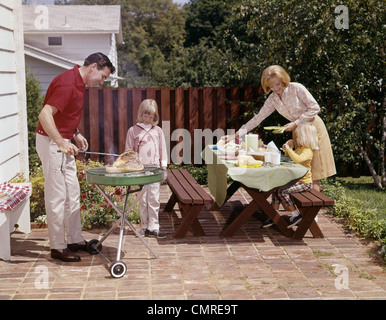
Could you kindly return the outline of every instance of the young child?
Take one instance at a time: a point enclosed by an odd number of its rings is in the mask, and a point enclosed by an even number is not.
[[[159,120],[158,107],[156,101],[152,99],[146,99],[140,104],[136,124],[127,131],[125,150],[132,150],[138,153],[141,161],[144,166],[160,166],[166,171],[168,160],[165,138],[162,129],[157,125]],[[147,190],[139,202],[139,206],[142,230],[140,232],[141,235],[150,237],[165,238],[166,236],[159,231],[159,217],[158,217],[160,205],[159,199],[160,193],[160,181],[146,186]]]
[[[302,218],[301,214],[295,206],[290,196],[291,193],[296,193],[308,191],[312,188],[312,181],[311,164],[313,156],[313,150],[318,150],[318,139],[317,130],[315,126],[309,123],[301,125],[295,129],[296,149],[292,150],[294,146],[294,141],[290,140],[285,143],[282,148],[286,153],[294,162],[305,166],[308,170],[307,174],[296,183],[288,188],[276,190],[272,195],[272,207],[278,211],[281,202],[286,210],[291,212],[290,224],[287,226],[290,228],[298,224]],[[274,224],[269,218],[263,225],[263,227],[268,227]]]

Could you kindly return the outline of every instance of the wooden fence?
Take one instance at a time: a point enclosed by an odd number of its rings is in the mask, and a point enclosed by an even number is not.
[[[261,93],[258,87],[207,87],[203,88],[90,88],[86,90],[85,105],[81,122],[79,128],[89,143],[89,151],[112,153],[122,153],[124,149],[127,130],[136,123],[137,111],[142,100],[149,98],[155,99],[159,107],[160,119],[159,125],[164,131],[168,148],[169,162],[180,163],[197,163],[197,147],[201,151],[206,145],[214,142],[204,138],[199,133],[206,129],[220,135],[228,129],[237,129],[244,123],[240,123],[240,117],[246,110],[248,104],[240,103],[256,100]],[[183,134],[190,133],[190,151],[185,148],[174,148],[184,140]],[[114,158],[106,157],[91,156],[90,159],[111,163]],[[176,136],[174,132],[181,132]]]

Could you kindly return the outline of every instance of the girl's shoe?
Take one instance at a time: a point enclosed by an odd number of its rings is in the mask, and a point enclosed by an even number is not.
[[[271,219],[267,219],[263,224],[263,226],[261,227],[266,228],[270,227],[274,224],[273,221]]]
[[[290,224],[286,227],[289,228],[290,228],[297,225],[302,219],[302,217],[299,213],[299,215],[290,219]]]
[[[159,239],[166,238],[166,235],[162,233],[158,230],[152,230],[154,231],[147,230],[147,236],[150,237],[158,238]]]
[[[149,231],[146,229],[142,229],[138,232],[140,236],[145,237],[146,237]]]

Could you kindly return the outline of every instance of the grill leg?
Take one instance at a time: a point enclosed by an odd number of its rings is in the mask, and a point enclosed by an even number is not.
[[[104,191],[104,190],[99,187],[97,184],[96,187],[114,209],[117,212],[121,215],[121,219],[120,241],[118,251],[119,257],[120,255],[121,247],[123,234],[124,222],[126,222],[137,236],[145,245],[156,258],[160,258],[152,249],[139,233],[137,232],[135,228],[126,218],[126,214],[132,210],[137,203],[141,198],[146,190],[146,186],[139,192],[135,200],[128,209],[123,212],[115,205]],[[100,240],[96,246],[97,247],[104,241],[111,232],[115,229],[117,225],[110,229],[108,233]],[[128,197],[128,186],[125,201],[124,208],[126,208]]]
[[[124,205],[123,212],[125,214],[121,214],[122,220],[121,218],[120,229],[120,234],[119,239],[117,252],[117,256],[116,261],[119,261],[120,259],[121,252],[122,248],[123,235],[124,229],[124,224],[123,219],[125,216],[127,214],[125,213],[131,211],[126,211],[126,208],[129,195],[129,187],[126,187],[126,193]],[[135,206],[131,206],[130,208],[134,207]]]

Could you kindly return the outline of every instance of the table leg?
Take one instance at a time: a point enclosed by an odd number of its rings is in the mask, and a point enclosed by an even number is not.
[[[267,200],[268,196],[272,194],[273,190],[266,192],[260,192],[255,189],[253,189],[243,186],[244,188],[253,199],[269,218],[274,222],[277,227],[285,236],[290,237],[294,234],[294,230],[287,228],[287,224],[283,217],[277,212]]]
[[[245,208],[232,222],[229,226],[228,226],[221,232],[220,237],[223,238],[231,236],[240,229],[240,228],[255,211],[259,209],[259,207],[255,201],[251,201]]]

